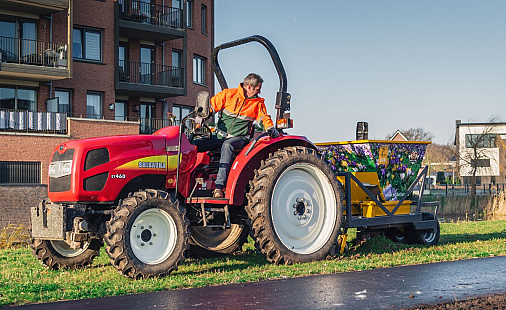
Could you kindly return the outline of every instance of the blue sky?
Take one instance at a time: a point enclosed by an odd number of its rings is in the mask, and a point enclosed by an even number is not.
[[[369,125],[369,138],[381,139],[398,129],[421,127],[435,135],[435,143],[446,143],[453,139],[456,118],[466,122],[485,122],[494,115],[506,122],[506,1],[449,1],[382,0],[366,1],[298,1],[263,0],[251,1],[215,0],[215,45],[255,34],[263,35],[274,43],[283,62],[288,78],[288,92],[292,94],[291,113],[295,126],[288,133],[306,136],[314,142],[354,140],[357,121],[367,121]],[[250,43],[244,46],[220,52],[220,63],[230,88],[235,86],[250,72],[259,73],[265,80],[261,96],[266,98],[268,112],[275,117],[274,101],[279,85],[279,81],[269,56],[260,44]]]

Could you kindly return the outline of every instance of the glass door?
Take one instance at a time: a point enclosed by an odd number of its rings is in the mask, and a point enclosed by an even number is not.
[[[16,21],[5,21],[0,20],[0,61],[11,62],[17,61],[18,58],[17,53],[17,46],[18,46],[16,38]]]
[[[38,58],[37,44],[36,37],[36,27],[35,22],[26,22],[22,21],[24,22],[20,22],[21,38],[21,60],[26,63],[30,63],[34,64],[39,62],[37,58]]]
[[[140,83],[143,84],[152,84],[153,80],[152,78],[153,72],[153,58],[154,49],[151,47],[143,46],[141,47],[140,56]]]
[[[152,124],[154,115],[154,105],[147,103],[141,103],[140,106],[140,111],[141,133],[147,133],[149,134],[154,132]]]
[[[116,103],[115,101],[115,109],[114,107],[115,113],[115,120],[120,121],[126,121],[127,115],[127,108],[126,110],[127,105],[126,102],[117,101]]]
[[[126,82],[130,82],[130,76],[128,58],[128,43],[126,42],[120,42],[119,45],[118,65],[119,67],[119,80],[122,81]]]

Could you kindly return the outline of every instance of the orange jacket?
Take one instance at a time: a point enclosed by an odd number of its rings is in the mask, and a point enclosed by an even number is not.
[[[253,121],[263,124],[263,127],[267,130],[274,127],[272,119],[267,113],[264,101],[264,99],[259,97],[246,99],[244,95],[244,90],[241,83],[238,88],[230,89],[225,89],[211,98],[211,108],[213,113],[222,112],[217,128],[233,136],[246,136],[250,134]]]

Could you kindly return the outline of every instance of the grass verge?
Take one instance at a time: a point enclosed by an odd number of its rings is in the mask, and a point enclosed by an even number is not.
[[[506,255],[506,221],[485,221],[481,222],[447,223],[441,225],[441,237],[439,245],[433,247],[413,246],[394,243],[383,237],[374,238],[356,247],[339,259],[286,266],[276,266],[268,263],[255,252],[252,240],[244,246],[243,251],[234,255],[217,258],[185,261],[178,270],[167,277],[134,281],[123,277],[109,264],[108,258],[102,248],[100,255],[91,267],[79,270],[52,271],[45,268],[37,261],[27,246],[10,247],[0,250],[0,306],[15,305],[73,299],[80,299],[156,291],[181,288],[200,287],[213,285],[322,274],[338,273],[342,272],[446,261],[483,257]],[[353,241],[353,233],[348,240]]]

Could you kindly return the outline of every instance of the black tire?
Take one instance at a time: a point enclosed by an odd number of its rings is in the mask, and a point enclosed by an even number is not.
[[[429,246],[433,246],[438,244],[440,237],[440,224],[437,220],[436,231],[432,230],[416,230],[411,227],[406,232],[406,236],[409,243],[414,244],[419,244]],[[427,213],[422,213],[422,220],[433,220],[434,218],[433,214]]]
[[[189,241],[190,247],[189,256],[196,258],[213,257],[231,254],[242,249],[242,247],[247,241],[249,233],[249,226],[242,224],[231,224],[231,228],[227,229],[210,228],[199,226],[190,226],[191,237]]]
[[[403,244],[407,243],[407,240],[405,234],[404,229],[400,230],[399,228],[389,228],[391,229],[387,229],[383,230],[383,232],[384,236],[393,241],[397,243],[401,243]]]
[[[147,190],[132,193],[114,210],[110,220],[106,224],[107,232],[104,238],[107,244],[106,251],[110,258],[112,265],[124,276],[135,279],[166,275],[177,269],[178,264],[183,261],[189,246],[188,239],[190,234],[188,230],[189,221],[186,217],[184,208],[180,206],[177,200],[172,201],[168,193],[155,190]]]
[[[83,268],[92,264],[94,258],[98,256],[100,247],[103,245],[102,241],[98,239],[93,239],[89,242],[84,243],[83,248],[75,250],[71,249],[64,241],[55,241],[35,239],[31,239],[30,245],[32,252],[39,260],[43,264],[51,269],[56,270],[64,268],[73,269]]]
[[[251,233],[258,251],[265,256],[268,261],[277,264],[289,264],[306,262],[325,259],[329,256],[334,256],[339,252],[338,237],[341,231],[342,211],[342,204],[340,198],[340,185],[331,169],[316,150],[299,146],[282,148],[270,155],[255,172],[255,177],[250,183],[250,188],[246,210],[250,221]]]

